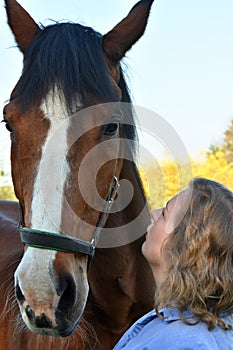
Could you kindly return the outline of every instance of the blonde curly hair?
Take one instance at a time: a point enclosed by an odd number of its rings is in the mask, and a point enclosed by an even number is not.
[[[225,316],[233,315],[233,193],[219,183],[207,179],[197,178],[190,182],[190,187],[192,191],[191,199],[184,217],[172,233],[171,238],[167,240],[163,248],[163,252],[165,259],[168,273],[165,279],[157,289],[155,299],[155,308],[158,315],[158,311],[161,306],[174,306],[179,310],[180,316],[183,322],[190,324],[190,322],[184,317],[183,313],[186,309],[190,310],[196,321],[192,324],[196,324],[202,321],[207,324],[209,330],[214,329],[217,325],[226,330],[232,329],[232,326],[226,322]]]

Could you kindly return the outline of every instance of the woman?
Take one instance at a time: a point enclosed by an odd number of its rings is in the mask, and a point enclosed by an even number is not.
[[[148,227],[146,239],[142,247],[142,251],[152,269],[157,287],[155,298],[155,309],[138,320],[123,336],[113,350],[232,350],[233,346],[233,285],[233,193],[218,183],[206,179],[198,178],[193,180],[188,188],[170,200],[165,208],[152,211],[154,222]]]

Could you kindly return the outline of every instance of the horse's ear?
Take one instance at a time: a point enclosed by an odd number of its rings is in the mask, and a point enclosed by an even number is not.
[[[129,13],[127,17],[125,18],[103,37],[103,48],[106,55],[114,64],[118,63],[125,54],[133,45],[143,34],[145,30],[151,7],[154,0],[141,0],[135,5]]]
[[[7,11],[8,23],[14,35],[16,41],[20,50],[24,53],[30,45],[39,31],[41,30],[32,18],[17,1],[13,0],[5,0],[6,10]]]

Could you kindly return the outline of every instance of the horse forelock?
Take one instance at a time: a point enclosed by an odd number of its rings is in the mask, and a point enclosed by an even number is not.
[[[24,63],[24,67],[22,75],[17,86],[17,94],[19,106],[24,110],[35,106],[39,106],[42,100],[46,98],[47,94],[55,88],[63,94],[65,98],[66,107],[69,112],[76,112],[75,107],[75,103],[77,96],[86,104],[87,98],[92,94],[102,102],[117,101],[117,97],[110,80],[107,69],[107,65],[104,59],[102,47],[102,36],[91,28],[72,23],[56,23],[56,24],[45,27],[37,36],[25,54]]]

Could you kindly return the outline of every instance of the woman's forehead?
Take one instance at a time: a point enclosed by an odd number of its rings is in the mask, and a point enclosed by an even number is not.
[[[182,191],[170,200],[167,204],[167,219],[168,219],[167,223],[167,227],[166,229],[167,233],[169,233],[173,232],[176,227],[177,227],[184,217],[189,207],[192,195],[192,192],[190,188],[186,188],[186,189]]]
[[[168,234],[173,232],[174,230],[179,224],[182,220],[186,213],[191,199],[191,192],[189,188],[188,188],[183,191],[182,191],[171,199],[167,204],[167,216],[166,231]]]
[[[180,206],[184,207],[182,206],[189,204],[191,197],[191,190],[188,186],[187,188],[183,190],[169,200],[166,204],[166,208],[168,211],[173,210],[173,209],[176,205],[178,209],[179,205]]]

